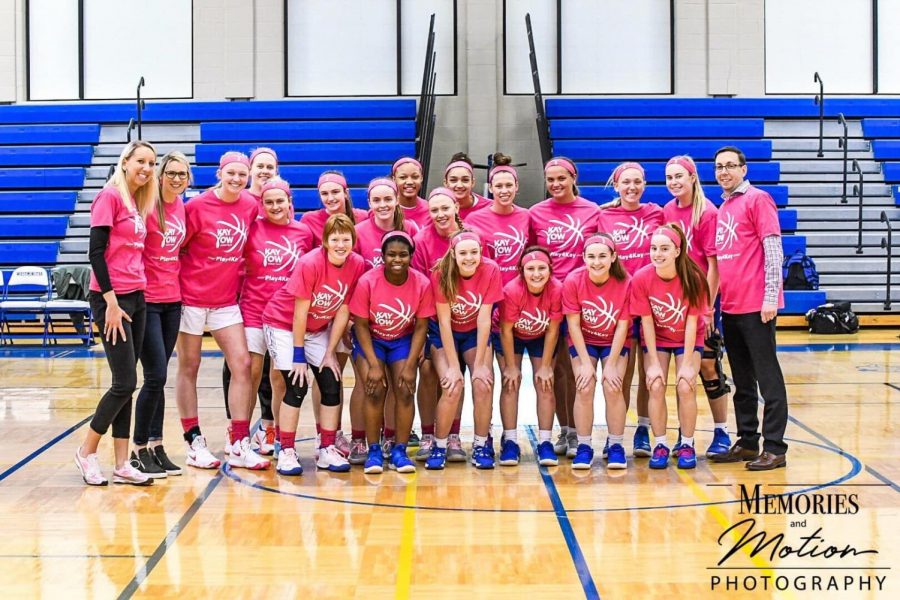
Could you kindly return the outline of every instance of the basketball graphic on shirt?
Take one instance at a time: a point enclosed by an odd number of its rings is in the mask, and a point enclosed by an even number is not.
[[[678,223],[685,235],[687,243],[687,249],[689,253],[693,248],[692,242],[693,240],[693,229],[690,225],[690,223],[686,224],[682,219]]]
[[[581,220],[576,218],[571,215],[565,215],[565,220],[553,219],[549,219],[549,225],[544,233],[547,245],[557,251],[571,250],[579,250],[584,239],[584,227]]]
[[[483,295],[470,291],[463,295],[457,295],[455,301],[451,306],[451,312],[455,320],[458,322],[464,323],[476,318],[478,312],[482,305],[483,299]]]
[[[366,263],[368,267],[372,268],[376,268],[384,264],[382,253],[380,248],[373,249],[373,253],[370,257],[366,257]]]
[[[230,220],[220,220],[216,222],[217,229],[208,233],[216,239],[216,249],[225,249],[225,253],[240,253],[247,239],[249,226],[236,215],[231,215]]]
[[[392,334],[403,331],[410,323],[414,316],[414,310],[412,306],[404,303],[399,297],[394,305],[382,303],[378,305],[378,310],[372,312],[372,319],[384,334]]]
[[[321,317],[327,316],[331,313],[335,313],[343,303],[349,290],[349,286],[338,280],[336,289],[328,285],[323,285],[320,291],[317,291],[312,294],[310,309],[314,311]]]
[[[164,248],[168,252],[173,252],[180,248],[186,236],[186,230],[184,222],[174,215],[166,220],[166,232],[158,232],[160,236],[160,248]]]
[[[656,326],[668,329],[674,332],[684,328],[683,325],[686,316],[687,306],[683,303],[681,299],[675,299],[671,293],[666,293],[665,298],[661,299],[653,296],[648,297]]]
[[[515,263],[519,255],[526,245],[526,238],[524,233],[511,225],[508,226],[509,233],[501,232],[495,232],[493,240],[491,244],[493,248],[494,258],[498,263]]]
[[[514,326],[514,330],[524,336],[532,337],[544,333],[549,326],[550,322],[550,316],[548,312],[543,310],[536,306],[533,313],[524,309]]]
[[[718,222],[716,233],[716,246],[717,250],[729,250],[734,244],[738,236],[736,231],[737,227],[733,214],[725,214],[723,217],[720,212],[721,217]]]
[[[607,302],[606,298],[598,297],[596,302],[586,300],[582,302],[581,315],[582,321],[586,324],[589,329],[603,331],[615,328],[618,318],[621,309],[617,309],[612,302]]]
[[[281,236],[282,243],[271,240],[267,240],[263,249],[256,251],[263,257],[262,264],[263,267],[277,266],[273,271],[277,273],[283,271],[292,272],[302,253],[300,246],[285,236]]]
[[[640,247],[650,236],[650,225],[645,223],[644,219],[632,216],[626,222],[618,221],[614,224],[614,229],[610,234],[617,245],[617,252],[621,252]]]

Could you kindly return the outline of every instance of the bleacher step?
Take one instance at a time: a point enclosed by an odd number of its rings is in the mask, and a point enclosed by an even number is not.
[[[852,187],[848,187],[848,203],[841,204],[841,193],[824,196],[801,196],[791,195],[789,203],[790,207],[800,209],[814,207],[826,207],[855,206],[859,203],[857,197],[852,195]],[[869,196],[866,188],[863,203],[865,207],[884,209],[898,206],[891,196]]]
[[[843,160],[833,160],[829,158],[818,159],[810,157],[808,161],[795,160],[787,161],[781,164],[781,174],[817,173],[832,173],[843,174]],[[881,173],[880,163],[873,160],[862,160],[857,162],[864,174],[871,173]],[[848,160],[848,174],[852,166],[852,161]]]
[[[788,151],[818,151],[819,145],[819,139],[793,138],[776,138],[772,140],[772,148],[773,152]],[[848,152],[862,152],[870,150],[870,144],[867,140],[861,139],[848,139]],[[823,151],[838,151],[843,152],[839,145],[840,138],[824,138],[822,144]]]
[[[176,125],[158,124],[142,124],[142,138],[150,142],[155,146],[161,142],[195,142],[200,139],[200,128],[198,124],[180,124]],[[108,143],[124,143],[127,138],[127,126],[119,125],[105,125],[101,128],[100,137],[101,144]],[[137,131],[132,130],[132,139],[136,139]]]
[[[806,183],[792,183],[788,185],[791,200],[797,197],[804,196],[814,196],[818,197],[827,196],[840,196],[842,193],[842,185],[838,183],[830,184]],[[872,197],[887,196],[891,196],[891,187],[884,184],[873,183],[864,186],[864,198]]]
[[[798,213],[797,232],[805,234],[808,232],[820,232],[830,234],[834,232],[857,232],[859,228],[858,218],[842,220],[814,220],[814,215],[804,215],[804,213]],[[868,231],[875,232],[882,232],[886,231],[885,225],[875,218],[867,219],[863,218],[862,227],[864,233]]]
[[[881,248],[880,243],[880,236],[876,241],[875,239],[864,235],[863,254],[861,255],[856,254],[856,240],[855,235],[852,242],[845,245],[834,245],[830,243],[818,245],[807,243],[807,252],[813,259],[817,261],[821,258],[841,258],[865,256],[871,258],[886,258],[886,250]],[[900,259],[900,246],[897,241],[893,243],[893,254]]]
[[[885,286],[883,285],[870,287],[862,286],[830,288],[824,290],[829,301],[840,300],[851,301],[854,305],[854,311],[857,303],[885,301]],[[891,295],[896,310],[900,301],[900,286],[892,286],[891,291]]]
[[[806,219],[827,221],[832,220],[853,220],[854,224],[858,218],[858,209],[856,203],[849,203],[847,204],[841,204],[833,206],[802,207],[798,208],[798,221],[802,221]],[[865,202],[866,198],[864,198],[863,215],[863,220],[879,220],[882,211],[886,212],[889,219],[900,219],[900,207],[891,207],[887,208],[871,207]]]
[[[101,144],[95,147],[93,164],[98,164],[98,159],[109,159],[101,161],[101,164],[114,164],[116,160],[126,145],[122,144],[106,143],[108,144]],[[195,143],[173,142],[167,143],[154,143],[153,145],[157,152],[160,158],[165,154],[171,151],[180,151],[192,159],[195,152]]]
[[[847,274],[859,274],[884,273],[886,269],[885,255],[877,256],[858,255],[843,257],[838,257],[818,258],[813,255],[820,276],[825,273],[836,274],[844,273]],[[892,273],[900,273],[900,261],[892,263]],[[900,278],[897,283],[900,284]]]
[[[784,120],[766,119],[764,127],[764,136],[768,138],[789,137],[794,138],[813,137],[818,138],[819,132],[819,120]],[[824,123],[823,132],[826,137],[839,137],[843,135],[843,126],[834,120],[830,119]],[[847,120],[847,132],[849,138],[862,138],[863,134],[861,120]]]
[[[837,273],[820,273],[820,286],[836,289],[845,287],[874,286],[884,286],[885,282],[885,271],[878,273],[855,273],[851,274]],[[896,279],[897,271],[892,271],[892,279]]]
[[[839,149],[824,149],[822,159],[817,158],[817,144],[814,148],[802,150],[793,150],[787,149],[777,150],[773,149],[772,154],[772,160],[785,162],[795,160],[843,160],[843,150]],[[874,160],[870,150],[850,150],[848,153],[848,159],[869,160]]]
[[[818,183],[843,182],[843,173],[803,172],[788,172],[782,171],[780,178],[780,183]],[[884,176],[879,172],[864,172],[863,177],[864,187],[870,183],[875,184],[884,184]],[[854,172],[848,172],[847,180],[848,186],[859,182],[859,176]]]
[[[806,237],[808,248],[812,250],[816,248],[825,249],[832,247],[838,248],[842,246],[855,248],[858,240],[858,230],[854,228],[846,231],[805,231],[798,228],[797,233]],[[869,246],[880,249],[881,238],[886,236],[886,229],[883,225],[880,229],[863,229],[863,247]],[[891,244],[896,248],[900,243],[900,236],[894,236]]]

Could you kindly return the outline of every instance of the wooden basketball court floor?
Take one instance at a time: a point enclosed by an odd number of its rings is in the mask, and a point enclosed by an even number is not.
[[[97,400],[110,382],[103,354],[76,349],[3,351],[0,362],[0,588],[6,598],[80,597],[439,598],[576,598],[821,597],[897,597],[900,590],[898,402],[900,398],[900,341],[897,330],[880,329],[853,336],[814,337],[798,331],[779,332],[780,358],[788,382],[791,416],[787,431],[790,446],[787,469],[753,475],[740,465],[712,465],[702,458],[694,471],[649,471],[646,459],[632,460],[633,409],[626,430],[629,470],[608,473],[598,455],[607,431],[599,424],[593,437],[597,455],[592,471],[573,471],[564,459],[559,467],[539,468],[534,459],[535,431],[531,395],[523,389],[519,436],[524,458],[518,467],[481,472],[468,465],[449,465],[447,471],[373,475],[316,473],[312,460],[314,430],[308,404],[303,407],[298,446],[305,472],[301,478],[285,478],[266,472],[190,470],[145,488],[122,486],[87,488],[71,461]],[[212,447],[220,454],[224,424],[220,384],[221,359],[210,345],[201,373],[201,423]],[[180,429],[170,386],[165,428],[170,455],[183,465]],[[746,494],[789,494],[771,503],[773,515],[742,504],[742,483]],[[696,446],[705,450],[713,426],[702,396]],[[740,541],[762,531],[772,543],[754,555],[755,541],[740,547]],[[111,442],[104,437],[100,455],[108,473],[112,464]],[[670,388],[670,444],[677,427]]]

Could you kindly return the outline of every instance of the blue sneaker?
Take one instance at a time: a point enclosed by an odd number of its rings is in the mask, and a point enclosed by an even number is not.
[[[426,460],[426,469],[431,470],[444,470],[447,458],[447,448],[440,448],[436,445],[432,447],[430,456]]]
[[[696,455],[694,447],[692,446],[683,445],[677,459],[677,467],[680,469],[692,469],[696,467]]]
[[[727,454],[731,446],[731,440],[729,435],[721,428],[716,428],[714,431],[714,437],[709,447],[706,449],[706,458],[712,458],[713,456]]]
[[[670,457],[674,460],[678,458],[682,450],[689,447],[682,443],[679,435],[679,439],[673,447],[671,451]]]
[[[484,446],[475,446],[473,450],[471,462],[478,469],[494,469],[494,458],[493,453],[489,453],[488,449]]]
[[[652,469],[663,469],[667,468],[669,459],[670,449],[663,444],[659,444],[653,449],[653,454],[649,462],[649,467]]]
[[[603,450],[601,455],[603,459],[607,459],[608,457],[609,452],[610,444],[609,438],[607,436]]]
[[[368,450],[368,454],[364,466],[364,473],[369,474],[379,474],[383,472],[383,466],[384,460],[382,452],[382,448],[380,444],[371,444]]]
[[[624,447],[620,444],[612,444],[609,448],[608,454],[606,458],[607,462],[607,469],[627,469],[627,462]]]
[[[594,456],[594,450],[590,445],[584,444],[579,444],[577,448],[575,456],[572,461],[572,468],[580,470],[590,469]]]
[[[649,441],[649,429],[645,426],[638,426],[635,431],[633,442],[633,455],[636,457],[647,457],[651,456],[651,447]]]
[[[515,466],[519,463],[521,451],[519,446],[516,442],[507,439],[503,441],[499,461],[500,466]]]
[[[539,464],[543,466],[558,466],[558,459],[552,442],[548,441],[545,441],[540,443],[537,449]]]
[[[406,446],[402,444],[395,444],[391,451],[391,455],[389,464],[389,468],[395,470],[399,473],[411,473],[416,471],[415,465],[407,455]]]

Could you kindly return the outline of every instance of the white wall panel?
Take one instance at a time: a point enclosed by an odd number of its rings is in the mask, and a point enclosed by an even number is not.
[[[402,0],[401,9],[402,93],[406,95],[418,95],[421,90],[430,15],[435,13],[435,49],[437,56],[435,69],[436,75],[436,94],[454,94],[455,44],[454,0]]]
[[[534,92],[529,55],[529,47],[526,30],[525,15],[530,13],[532,24],[536,54],[543,93],[556,93],[557,71],[557,56],[556,37],[557,19],[556,2],[549,0],[505,0],[506,18],[506,45],[504,55],[506,79],[506,94],[530,94]]]
[[[900,44],[900,4],[900,0],[878,0],[878,93],[900,94]]]
[[[27,9],[29,13],[28,63],[30,84],[28,93],[31,100],[50,100],[77,99],[79,94],[78,0],[29,0]]]

